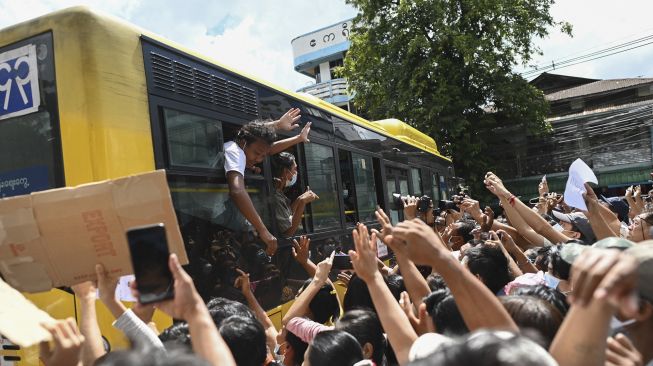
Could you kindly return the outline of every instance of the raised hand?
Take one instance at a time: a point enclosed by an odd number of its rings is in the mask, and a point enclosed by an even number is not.
[[[443,253],[445,246],[437,234],[426,224],[417,218],[413,220],[405,221],[400,223],[394,227],[392,234],[383,239],[386,244],[390,243],[399,247],[403,245],[405,251],[410,259],[416,264],[427,265],[431,265],[443,255],[451,255],[450,252]]]
[[[466,197],[465,197],[462,202],[460,207],[463,211],[468,213],[474,217],[478,217],[482,214],[479,201]]]
[[[366,226],[359,223],[352,233],[356,251],[350,250],[349,253],[350,258],[355,271],[359,278],[366,282],[372,281],[376,275],[381,275],[378,268],[377,259],[376,234],[374,233],[370,236]]]
[[[643,366],[643,359],[642,355],[627,337],[623,334],[619,333],[614,337],[609,337],[607,341],[606,356],[606,365],[623,366]]]
[[[319,199],[319,196],[311,190],[309,186],[307,186],[305,192],[301,194],[298,198],[303,202],[307,204]]]
[[[409,220],[417,217],[417,206],[418,200],[416,197],[412,196],[407,196],[402,198],[403,206],[404,218],[405,220]]]
[[[488,172],[485,177],[484,183],[490,192],[501,198],[501,197],[510,198],[511,194],[505,187],[500,179],[492,172]]]
[[[299,135],[300,137],[300,141],[306,143],[310,142],[309,137],[310,130],[311,128],[312,122],[309,122],[305,124],[305,125],[302,129]]]
[[[251,289],[250,281],[249,278],[249,274],[246,273],[239,269],[236,269],[239,275],[236,279],[234,285],[235,288],[240,289],[244,296],[247,298],[247,296],[252,294]]]
[[[99,291],[99,296],[101,301],[106,304],[111,301],[115,301],[115,295],[117,284],[118,286],[119,277],[110,275],[105,269],[102,264],[97,264],[95,268],[97,279],[97,287]]]
[[[486,206],[484,212],[483,220],[482,221],[481,226],[481,230],[484,232],[489,232],[492,228],[494,221],[495,215],[492,209],[488,206]]]
[[[326,283],[328,279],[328,276],[330,272],[332,267],[335,254],[334,250],[329,257],[318,263],[314,279],[322,283]]]
[[[403,291],[400,296],[399,304],[404,312],[408,318],[413,328],[418,335],[421,335],[429,332],[433,332],[432,322],[430,322],[427,315],[426,304],[422,303],[417,310],[417,314],[415,314],[414,307],[407,292]]]
[[[298,121],[299,121],[301,117],[300,113],[302,112],[297,108],[291,108],[276,122],[275,126],[277,130],[290,131],[295,129],[299,127]]]
[[[294,258],[298,263],[303,264],[307,263],[309,258],[310,238],[304,235],[300,237],[299,243],[296,239],[293,239],[293,244],[292,253]]]
[[[174,299],[161,302],[154,304],[157,308],[176,319],[188,320],[195,315],[198,310],[205,306],[203,300],[196,290],[192,278],[184,270],[178,260],[176,254],[171,254],[169,258],[168,264],[174,280]]]
[[[582,256],[578,257],[572,266],[570,278],[574,292],[570,297],[570,301],[575,305],[583,306],[594,300],[605,301],[615,307],[620,308],[624,315],[635,315],[638,308],[636,290],[638,262],[634,257],[616,250],[594,249],[589,249],[584,251]]]
[[[377,210],[375,212],[375,216],[377,220],[381,226],[381,232],[375,229],[372,229],[372,232],[376,234],[376,236],[382,240],[388,235],[392,234],[393,227],[389,218],[386,213],[382,209],[377,206]]]
[[[549,191],[548,182],[545,180],[543,180],[539,183],[538,188],[539,197],[545,197],[546,194],[550,192]]]
[[[86,338],[82,335],[73,318],[69,318],[50,324],[42,324],[52,335],[54,342],[54,348],[50,349],[48,343],[44,342],[40,344],[40,358],[46,366],[65,366],[78,365],[80,359],[82,346]]]
[[[343,283],[345,287],[348,287],[348,285],[352,277],[352,274],[345,272],[340,272],[339,274],[338,272],[337,279],[339,280]]]
[[[266,253],[270,256],[274,255],[276,253],[278,245],[276,237],[275,237],[267,230],[264,231],[266,232],[259,233],[261,239],[266,245]]]
[[[72,286],[71,287],[76,296],[82,299],[95,300],[97,297],[97,288],[94,283],[90,281],[86,281]]]

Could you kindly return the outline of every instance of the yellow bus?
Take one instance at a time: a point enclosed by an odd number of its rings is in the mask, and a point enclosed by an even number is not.
[[[311,143],[293,148],[299,168],[299,182],[287,194],[292,200],[308,186],[322,198],[307,207],[300,230],[311,237],[313,260],[340,246],[345,251],[351,244],[350,231],[357,221],[373,224],[376,204],[389,209],[393,193],[424,195],[443,200],[452,191],[453,171],[451,160],[440,154],[434,139],[395,119],[369,121],[316,98],[292,92],[236,70],[116,18],[76,6],[0,30],[0,198],[108,179],[165,168],[180,226],[191,261],[189,269],[204,297],[230,292],[227,285],[202,276],[212,256],[233,255],[227,238],[215,237],[214,218],[223,211],[228,191],[221,162],[223,143],[231,139],[242,124],[255,119],[278,118],[291,107],[301,108],[304,122],[312,121]],[[257,284],[256,295],[277,325],[296,289],[308,275],[292,260],[289,238],[281,239],[273,267]],[[264,161],[260,174],[246,173],[247,188],[265,223],[279,236],[272,218],[272,179],[268,160]],[[75,297],[66,289],[55,289],[46,293],[26,295],[39,306],[57,318],[76,315]],[[2,364],[37,364],[37,349],[21,350],[3,339]],[[111,326],[111,315],[99,304],[100,326],[108,348],[123,347],[126,341]],[[157,314],[159,327],[169,326],[171,320]],[[394,220],[400,219],[401,212],[391,210]]]

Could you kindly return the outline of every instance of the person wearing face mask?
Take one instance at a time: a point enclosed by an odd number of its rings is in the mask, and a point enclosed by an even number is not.
[[[280,232],[283,236],[288,237],[293,236],[299,227],[306,205],[320,198],[307,186],[306,191],[291,203],[287,196],[284,194],[284,190],[292,186],[296,183],[298,174],[296,161],[294,156],[287,152],[282,152],[272,157],[271,161],[275,190],[274,196],[275,206],[275,218]]]
[[[225,211],[216,219],[216,223],[237,234],[240,238],[244,232],[248,235],[254,231],[266,246],[265,250],[269,256],[275,255],[277,248],[277,240],[270,232],[263,222],[254,205],[245,186],[245,169],[256,171],[260,169],[256,166],[261,163],[267,155],[274,155],[298,143],[307,142],[311,124],[309,121],[296,136],[277,141],[276,130],[289,131],[299,128],[300,109],[291,109],[278,120],[274,121],[252,121],[243,126],[238,132],[234,141],[227,142],[224,146],[224,168],[229,190],[229,198],[225,203]]]

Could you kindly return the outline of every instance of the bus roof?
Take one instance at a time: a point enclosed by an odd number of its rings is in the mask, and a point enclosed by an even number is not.
[[[29,28],[32,24],[43,22],[56,23],[58,18],[87,17],[100,19],[104,22],[113,22],[120,23],[121,27],[115,27],[113,31],[125,33],[120,36],[128,36],[127,31],[139,36],[144,35],[164,44],[210,64],[217,66],[235,74],[243,76],[259,84],[277,91],[307,104],[329,112],[352,123],[405,143],[443,159],[451,162],[450,158],[441,155],[433,138],[397,119],[390,119],[372,122],[318,98],[295,92],[269,82],[249,73],[240,71],[234,68],[152,32],[148,31],[115,16],[94,10],[86,6],[76,6],[61,10],[33,19],[0,29],[0,33],[9,32],[25,27]]]

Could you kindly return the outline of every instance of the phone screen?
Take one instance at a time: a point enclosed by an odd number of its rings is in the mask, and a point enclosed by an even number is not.
[[[139,303],[146,304],[174,297],[173,284],[173,278],[168,265],[169,253],[164,224],[163,223],[144,227],[133,228],[127,231],[127,235],[135,277],[139,294]]]
[[[347,255],[341,255],[337,254],[334,256],[333,267],[335,269],[352,269],[353,267],[349,256]]]

